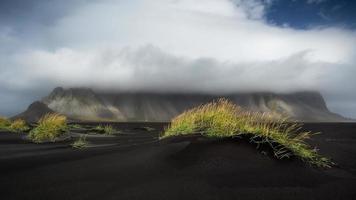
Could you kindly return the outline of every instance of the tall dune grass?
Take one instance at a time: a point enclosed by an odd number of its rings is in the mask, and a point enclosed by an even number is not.
[[[294,122],[292,123],[288,122],[287,119],[275,114],[270,114],[255,112],[251,112],[247,111],[225,99],[219,99],[219,100],[188,110],[173,119],[170,125],[165,131],[161,137],[162,138],[174,136],[194,134],[198,133],[207,137],[215,137],[219,138],[232,137],[245,135],[250,137],[250,141],[259,144],[267,144],[272,147],[275,157],[280,159],[288,157],[295,156],[306,162],[319,167],[330,167],[332,163],[330,160],[318,154],[316,149],[304,142],[311,137],[314,133],[301,131],[302,124]]]
[[[30,129],[26,122],[22,119],[17,119],[12,122],[11,123],[8,129],[11,131],[16,132],[21,132],[26,131]]]
[[[57,114],[47,114],[41,118],[38,122],[38,123],[37,127],[30,131],[29,136],[29,137],[33,142],[38,143],[49,141],[53,142],[67,130],[67,119],[65,116]]]

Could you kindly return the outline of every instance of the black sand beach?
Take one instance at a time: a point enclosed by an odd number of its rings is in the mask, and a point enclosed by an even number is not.
[[[270,157],[267,152],[256,151],[256,146],[240,140],[210,140],[204,139],[173,141],[158,141],[158,135],[166,124],[162,123],[116,123],[115,126],[123,132],[118,137],[93,137],[88,139],[94,147],[79,150],[70,148],[69,142],[61,142],[53,144],[32,144],[23,140],[19,134],[0,132],[0,199],[8,200],[17,199],[120,199],[205,199],[306,199],[356,199],[356,123],[314,123],[306,124],[304,128],[310,130],[323,133],[316,136],[310,142],[320,148],[320,153],[333,159],[337,166],[326,170],[313,168],[295,159],[279,161]],[[142,127],[151,127],[155,130],[147,130]]]

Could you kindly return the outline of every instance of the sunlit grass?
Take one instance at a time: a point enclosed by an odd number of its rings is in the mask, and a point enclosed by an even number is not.
[[[25,121],[21,119],[17,119],[13,121],[10,120],[4,117],[0,117],[0,130],[5,130],[11,132],[23,132],[29,130],[29,127]]]
[[[50,141],[54,142],[60,136],[66,132],[67,128],[67,119],[65,116],[57,114],[47,114],[41,118],[38,122],[38,123],[37,127],[30,131],[29,135],[28,135],[31,140],[36,143],[42,143],[40,142]]]
[[[17,119],[13,121],[8,128],[10,131],[17,132],[21,132],[28,131],[30,129],[26,122],[24,120],[20,119]]]
[[[71,144],[72,147],[78,149],[86,148],[88,145],[88,143],[86,139],[86,136],[80,136],[78,139]]]
[[[164,138],[174,136],[194,134],[200,134],[207,137],[213,137],[222,138],[240,136],[244,135],[250,137],[250,141],[259,144],[268,144],[272,147],[275,157],[280,159],[288,157],[295,156],[306,162],[319,167],[330,167],[332,163],[330,160],[318,154],[316,149],[304,142],[311,137],[314,133],[301,131],[302,124],[294,122],[292,123],[278,115],[247,111],[225,99],[220,99],[216,101],[196,107],[181,114],[173,119],[170,125],[160,138]]]

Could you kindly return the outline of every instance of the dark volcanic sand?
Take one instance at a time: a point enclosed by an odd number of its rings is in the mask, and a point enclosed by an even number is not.
[[[61,199],[166,199],[195,199],[199,200],[218,199],[299,199],[356,199],[356,124],[346,123],[306,124],[304,128],[315,131],[320,131],[324,134],[316,136],[312,143],[318,145],[322,154],[333,158],[338,166],[328,170],[319,170],[306,165],[298,160],[279,161],[257,151],[254,146],[243,141],[221,140],[209,140],[203,139],[175,142],[170,141],[157,142],[157,134],[165,124],[149,124],[129,123],[125,124],[114,124],[125,133],[115,138],[88,138],[94,144],[114,144],[116,146],[96,147],[79,150],[71,149],[66,142],[54,144],[31,144],[22,140],[20,135],[0,132],[0,200],[15,199]],[[139,128],[146,126],[155,127],[156,131],[148,131]]]

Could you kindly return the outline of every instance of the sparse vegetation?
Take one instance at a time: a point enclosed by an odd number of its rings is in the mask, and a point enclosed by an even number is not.
[[[251,142],[259,144],[267,144],[272,147],[275,157],[280,159],[288,157],[295,156],[306,162],[319,167],[329,167],[333,164],[330,160],[318,154],[316,149],[304,142],[311,137],[314,133],[301,131],[302,124],[294,122],[292,123],[288,122],[286,118],[283,118],[275,114],[270,114],[246,111],[225,99],[219,99],[217,101],[196,107],[181,114],[172,120],[171,125],[166,129],[161,138],[183,135],[196,134],[200,134],[207,137],[215,137],[220,138],[242,136],[248,136]]]
[[[41,118],[38,122],[38,123],[37,127],[30,131],[29,135],[28,135],[31,140],[36,143],[40,143],[42,142],[49,141],[53,142],[66,132],[67,128],[67,120],[65,116],[57,114],[47,114]]]
[[[8,128],[11,124],[10,120],[6,119],[8,118],[2,117],[0,115],[0,130],[7,130]]]
[[[11,131],[16,132],[21,132],[29,130],[29,127],[25,121],[21,119],[17,119],[12,122],[11,123],[8,129]]]
[[[114,135],[116,131],[115,130],[111,125],[99,125],[95,127],[94,130],[105,134],[108,135]]]
[[[17,119],[11,122],[10,120],[4,117],[0,117],[0,130],[4,130],[12,132],[21,132],[29,130],[29,127],[25,121],[21,119]]]
[[[86,139],[86,136],[81,135],[78,139],[71,144],[72,147],[78,149],[86,148],[88,145],[88,143]]]
[[[68,125],[68,128],[76,129],[80,129],[83,128],[81,125],[77,124],[72,124]]]

